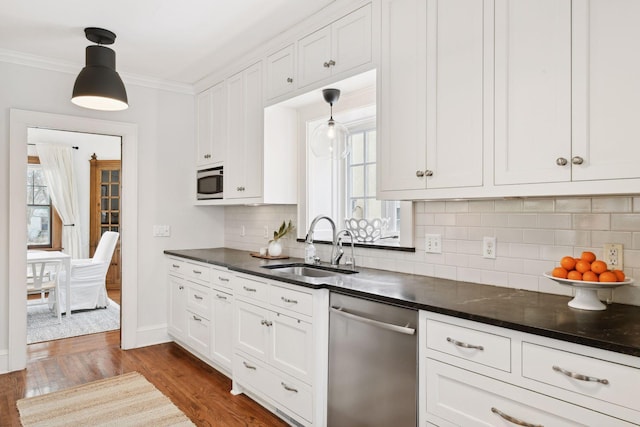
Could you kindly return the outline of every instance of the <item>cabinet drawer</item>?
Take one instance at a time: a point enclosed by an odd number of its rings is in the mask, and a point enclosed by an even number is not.
[[[270,379],[271,374],[263,365],[251,360],[239,353],[235,353],[233,356],[233,371],[234,379],[239,379],[242,385],[264,394],[269,393],[269,385],[274,381]],[[269,399],[275,396],[268,395]]]
[[[243,297],[266,303],[268,299],[268,286],[266,283],[242,277],[236,276],[233,279],[235,283],[234,287],[236,296]]]
[[[168,265],[169,273],[179,274],[184,275],[182,274],[186,274],[187,268],[187,263],[173,258],[169,258],[168,261]]]
[[[271,305],[287,309],[299,313],[310,316],[313,316],[313,298],[311,294],[277,286],[271,286],[269,290],[269,301]]]
[[[188,335],[187,340],[189,345],[202,354],[207,355],[209,354],[210,340],[210,324],[209,320],[196,313],[187,310],[187,329]]]
[[[232,290],[232,274],[227,270],[220,269],[216,268],[210,268],[211,280],[211,284],[221,286]]]
[[[635,368],[604,360],[539,345],[523,342],[523,360],[522,375],[527,378],[577,393],[595,398],[636,410],[640,410],[640,397],[631,390],[639,390],[640,378],[640,369]]]
[[[205,282],[209,282],[210,278],[210,267],[199,264],[191,263],[185,263],[185,275],[189,278]]]
[[[510,338],[433,320],[427,318],[426,336],[427,348],[498,369],[507,372],[511,372],[511,342]]]
[[[192,311],[207,319],[210,319],[210,291],[207,287],[191,282],[187,282],[187,308]]]
[[[426,359],[427,412],[458,426],[484,426],[493,425],[498,426],[525,425],[561,427],[566,426],[630,426],[630,424],[614,418],[540,394],[430,359]],[[507,417],[512,417],[514,421],[507,421]]]

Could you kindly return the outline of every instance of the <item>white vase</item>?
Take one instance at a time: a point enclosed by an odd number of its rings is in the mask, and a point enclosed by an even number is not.
[[[281,255],[283,249],[281,243],[277,240],[270,242],[268,246],[268,255],[271,256],[276,257]]]

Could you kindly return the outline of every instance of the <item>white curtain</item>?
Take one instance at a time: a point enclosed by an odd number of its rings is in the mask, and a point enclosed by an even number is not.
[[[61,218],[63,223],[62,238],[63,251],[73,258],[83,258],[80,227],[80,214],[76,182],[73,165],[72,148],[68,145],[48,143],[36,143],[36,149],[39,157],[42,170],[47,183],[52,202]]]

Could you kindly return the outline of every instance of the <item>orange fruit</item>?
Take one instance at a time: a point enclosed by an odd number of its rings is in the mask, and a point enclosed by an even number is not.
[[[584,273],[590,270],[591,270],[591,263],[582,259],[576,263],[575,269],[581,273]]]
[[[615,274],[618,282],[620,282],[624,281],[626,277],[624,272],[620,270],[612,270],[611,272]]]
[[[598,274],[592,271],[587,271],[582,275],[582,279],[585,281],[594,282],[598,282],[599,280]]]
[[[560,261],[560,266],[564,268],[569,271],[573,270],[575,267],[576,261],[573,257],[569,256],[564,256]]]
[[[567,270],[561,267],[557,267],[552,270],[552,275],[553,277],[562,278],[567,278],[568,273]]]
[[[614,273],[609,271],[606,271],[599,275],[599,281],[602,282],[615,282],[617,281],[617,277]]]
[[[568,272],[567,277],[568,279],[573,280],[583,280],[583,274],[578,271],[574,270],[572,270]]]
[[[606,271],[607,271],[607,264],[604,262],[600,260],[596,260],[591,263],[591,271],[592,271],[597,274],[600,274]]]
[[[584,251],[583,253],[582,251],[581,259],[590,263],[594,262],[596,259],[596,255],[592,252],[588,251]]]

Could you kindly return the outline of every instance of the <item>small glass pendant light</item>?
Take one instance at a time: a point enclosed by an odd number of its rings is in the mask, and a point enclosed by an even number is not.
[[[340,90],[336,89],[324,89],[322,92],[326,102],[330,104],[331,112],[329,120],[316,127],[312,133],[310,142],[311,150],[316,157],[321,158],[329,158],[340,159],[344,158],[349,154],[351,149],[348,129],[342,124],[334,120],[332,116],[332,111],[333,103],[339,99],[340,94]]]

